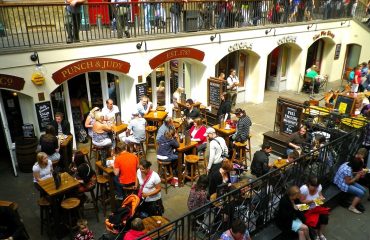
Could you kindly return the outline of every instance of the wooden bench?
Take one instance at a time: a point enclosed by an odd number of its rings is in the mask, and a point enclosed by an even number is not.
[[[272,131],[270,131],[263,134],[264,138],[263,142],[264,144],[267,143],[271,145],[273,154],[281,157],[285,157],[286,155],[286,150],[289,142],[289,138],[291,138],[287,135]]]

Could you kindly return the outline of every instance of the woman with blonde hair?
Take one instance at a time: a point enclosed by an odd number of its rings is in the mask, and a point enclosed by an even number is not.
[[[48,159],[48,155],[44,152],[39,152],[36,157],[37,160],[32,169],[33,171],[33,183],[34,181],[35,185],[39,185],[36,183],[39,182],[41,180],[43,180],[52,177],[52,173],[53,167],[52,169],[52,164],[51,160]]]
[[[112,141],[108,134],[110,131],[111,133],[112,128],[111,126],[104,122],[104,115],[100,112],[95,112],[95,122],[93,125],[92,143],[97,146],[101,147],[108,146],[112,144]]]

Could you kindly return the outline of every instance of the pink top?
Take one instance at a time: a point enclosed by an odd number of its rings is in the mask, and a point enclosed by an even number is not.
[[[206,132],[206,128],[203,124],[198,130],[195,130],[194,124],[190,129],[190,132],[189,132],[193,139],[199,139],[197,146],[198,146],[206,142],[207,140],[206,136],[204,136]],[[193,137],[193,131],[196,131],[195,135]]]

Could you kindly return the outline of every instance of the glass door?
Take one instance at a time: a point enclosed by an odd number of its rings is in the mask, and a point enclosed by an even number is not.
[[[267,80],[266,88],[267,90],[276,91],[283,91],[286,89],[288,58],[289,53],[289,49],[285,46],[281,46],[276,48],[272,51],[268,57],[268,61]]]

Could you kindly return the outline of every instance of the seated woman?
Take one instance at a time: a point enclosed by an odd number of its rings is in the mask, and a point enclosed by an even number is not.
[[[56,132],[54,126],[50,125],[47,125],[45,130],[45,134],[44,134],[40,137],[40,141],[41,151],[47,154],[48,155],[48,159],[54,164],[58,163],[60,159],[59,146],[58,139],[56,136]]]
[[[207,144],[207,139],[205,135],[207,129],[206,128],[203,124],[202,119],[200,118],[196,118],[192,127],[191,127],[189,132],[191,136],[191,141],[193,141],[197,142],[196,149],[197,147],[197,152],[204,151],[205,151]]]
[[[179,144],[176,138],[176,131],[173,129],[168,129],[163,136],[161,136],[157,142],[158,146],[157,154],[157,158],[161,160],[162,161],[170,161],[174,163],[176,170],[178,155],[176,151],[176,150],[179,146]]]
[[[298,233],[299,240],[311,240],[309,233],[309,227],[302,222],[305,222],[305,218],[302,212],[297,208],[296,204],[299,203],[300,194],[300,190],[297,186],[293,186],[288,189],[286,193],[280,200],[278,209],[276,217],[276,223],[278,227],[282,230],[285,236],[290,235],[291,231]]]
[[[104,117],[102,113],[100,112],[95,112],[95,123],[93,124],[93,128],[92,143],[97,146],[101,147],[108,146],[112,144],[112,141],[108,134],[111,130],[112,129],[110,125],[106,124],[104,121]]]
[[[94,107],[89,113],[86,118],[85,123],[85,128],[89,129],[88,130],[88,134],[92,139],[93,131],[93,126],[95,122],[95,112],[99,111],[101,110],[97,107]]]
[[[34,165],[32,169],[33,171],[33,180],[35,187],[39,190],[40,188],[38,184],[37,183],[38,181],[46,179],[52,177],[52,169],[53,171],[52,162],[48,159],[48,155],[47,154],[43,152],[39,152],[36,157],[37,161]]]
[[[210,173],[209,178],[209,196],[217,192],[217,187],[223,184],[229,183],[230,181],[229,173],[233,170],[233,163],[229,160],[224,160],[222,163],[221,167],[218,171],[214,171]]]
[[[301,202],[310,206],[310,210],[305,214],[306,218],[306,223],[307,225],[315,228],[317,232],[317,236],[322,240],[326,239],[324,235],[323,236],[323,231],[325,227],[328,223],[328,214],[329,209],[321,207],[316,205],[315,201],[323,201],[324,197],[322,194],[322,187],[317,178],[315,177],[310,177],[306,185],[301,186],[300,190],[301,194],[300,199]]]
[[[208,203],[207,195],[208,181],[208,176],[206,175],[201,175],[198,179],[196,184],[191,188],[188,199],[187,203],[189,211],[195,210],[196,209]]]
[[[78,190],[79,193],[82,193],[87,192],[94,188],[96,184],[97,180],[96,174],[94,170],[93,170],[85,159],[84,155],[81,151],[77,151],[74,156],[74,166],[73,170],[75,170],[75,176],[76,178],[80,183]]]
[[[343,192],[347,192],[355,196],[352,201],[348,209],[350,211],[357,214],[363,213],[356,208],[358,204],[360,204],[361,200],[365,195],[366,189],[357,182],[361,177],[365,175],[365,173],[362,169],[363,163],[360,157],[356,157],[347,162],[343,163],[339,168],[334,178],[334,182]]]
[[[138,194],[138,198],[143,198],[143,202],[140,207],[140,211],[145,212],[150,216],[160,216],[164,213],[163,205],[161,197],[161,180],[158,174],[152,170],[150,168],[152,164],[146,160],[142,159],[139,164],[139,168],[137,171],[137,175],[138,183],[141,187],[136,186],[134,187],[139,189]]]

